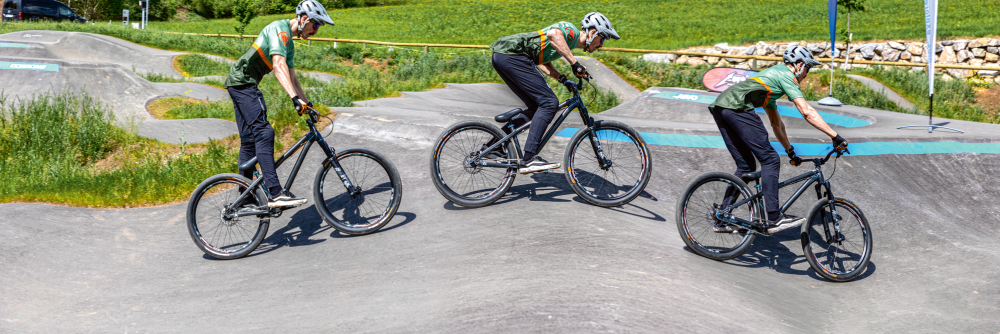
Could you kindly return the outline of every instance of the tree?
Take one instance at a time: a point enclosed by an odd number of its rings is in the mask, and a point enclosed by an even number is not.
[[[258,0],[235,0],[232,2],[233,6],[232,12],[238,24],[233,28],[241,35],[241,39],[247,27],[250,23],[258,14],[259,5]]]
[[[847,19],[847,23],[844,41],[848,39],[847,38],[850,34],[850,23],[851,13],[854,11],[867,11],[866,4],[867,0],[837,0],[838,6],[846,9],[848,14]]]

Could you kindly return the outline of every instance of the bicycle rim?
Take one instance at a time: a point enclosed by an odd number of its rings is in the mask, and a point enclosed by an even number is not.
[[[443,186],[457,198],[462,200],[471,201],[481,200],[502,194],[513,180],[515,172],[510,168],[505,168],[470,166],[475,155],[481,150],[483,145],[493,139],[500,139],[488,130],[475,127],[466,127],[455,130],[442,140],[437,150],[435,158],[437,175],[436,176]],[[506,145],[502,145],[501,149],[504,155],[499,158],[505,159],[511,155],[508,151]],[[490,160],[484,157],[479,160]]]
[[[593,130],[606,158],[612,162],[611,166],[603,169],[590,142],[590,135],[581,136],[573,145],[568,161],[567,171],[572,174],[571,183],[575,183],[584,196],[589,197],[593,200],[587,202],[602,202],[613,205],[621,205],[635,197],[644,185],[644,180],[648,179],[648,153],[635,137],[627,132],[616,127],[598,127]]]
[[[728,180],[721,178],[709,178],[692,187],[683,199],[684,203],[681,214],[683,229],[685,236],[689,241],[689,245],[702,251],[701,254],[714,259],[726,259],[738,256],[742,253],[752,240],[753,236],[751,232],[745,230],[728,233],[716,233],[714,229],[718,221],[713,214],[722,207],[727,187],[737,187],[736,196],[732,203],[744,200],[750,194],[744,190],[740,191],[738,185]],[[752,221],[759,215],[758,210],[751,202],[732,210],[732,214],[738,217]]]
[[[380,227],[389,221],[394,214],[395,203],[398,203],[400,195],[396,190],[389,168],[378,158],[363,152],[351,152],[338,157],[338,161],[353,184],[360,189],[360,193],[354,196],[350,195],[331,165],[325,169],[323,179],[320,183],[322,204],[326,209],[335,224],[348,229],[358,229],[362,230]]]
[[[250,251],[257,246],[260,229],[265,227],[258,216],[227,217],[225,213],[227,208],[240,196],[240,188],[244,188],[247,184],[234,180],[228,179],[213,183],[204,189],[194,208],[193,216],[194,222],[191,226],[192,232],[204,251],[223,257]],[[250,195],[239,205],[237,210],[257,211],[259,205],[255,196]]]
[[[871,237],[867,222],[858,209],[838,201],[833,203],[839,222],[841,239],[834,229],[833,217],[830,204],[822,206],[811,215],[806,231],[808,238],[805,251],[817,272],[831,280],[846,280],[853,279],[867,265],[871,252]],[[824,224],[828,227],[825,231]]]

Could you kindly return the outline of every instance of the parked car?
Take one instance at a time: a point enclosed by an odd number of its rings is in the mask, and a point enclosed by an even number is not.
[[[57,20],[69,20],[84,23],[88,22],[86,19],[78,15],[64,3],[54,0],[4,0],[2,14],[3,21],[20,20],[38,20],[42,19]]]

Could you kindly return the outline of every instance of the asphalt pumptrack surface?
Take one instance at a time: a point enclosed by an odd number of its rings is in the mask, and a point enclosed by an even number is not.
[[[570,190],[561,171],[518,176],[509,193],[494,204],[473,210],[455,206],[442,197],[432,185],[428,163],[434,141],[446,127],[463,120],[485,120],[521,104],[505,86],[496,84],[454,84],[444,88],[355,103],[355,108],[335,108],[340,113],[323,134],[336,149],[363,146],[383,154],[397,166],[406,190],[397,216],[380,231],[366,236],[346,236],[326,226],[312,205],[312,178],[323,157],[320,150],[311,150],[292,192],[306,196],[311,202],[272,220],[268,236],[256,251],[241,260],[221,261],[205,256],[192,242],[185,227],[185,204],[133,209],[89,209],[39,204],[0,204],[0,290],[0,332],[151,332],[269,330],[293,328],[298,332],[786,332],[943,332],[994,333],[1000,331],[1000,250],[997,233],[1000,162],[1000,126],[940,119],[966,134],[895,127],[928,122],[926,117],[855,107],[816,107],[850,143],[853,154],[839,159],[832,182],[836,195],[858,203],[870,222],[875,245],[866,273],[848,283],[831,283],[816,275],[806,261],[795,229],[758,239],[743,256],[723,262],[706,259],[687,249],[677,231],[674,210],[677,198],[694,177],[710,171],[732,172],[733,163],[706,108],[714,93],[676,88],[652,88],[593,118],[622,121],[644,134],[653,159],[652,178],[639,198],[619,208],[601,208],[586,204]],[[111,60],[99,63],[78,58],[60,58],[56,47],[77,38],[96,38],[121,47],[147,52],[138,67],[170,74],[166,53],[102,36],[59,37],[57,32],[22,32],[0,36],[0,42],[29,44],[28,50],[0,48],[0,61],[60,64],[57,75],[26,70],[0,70],[2,81],[38,79],[40,86],[62,80],[66,86],[96,89],[94,80],[74,72],[88,70],[133,80],[103,89],[143,89],[133,100],[112,103],[116,113],[156,123],[131,104],[154,94],[152,85]],[[831,142],[800,118],[783,117],[790,140],[810,158]],[[540,155],[560,162],[571,132],[583,124],[573,114]],[[815,200],[808,191],[788,212],[804,216]],[[808,167],[791,167],[783,155],[782,179],[808,171]],[[223,122],[212,134],[232,133],[236,126]],[[283,179],[294,164],[287,164],[278,170]],[[823,168],[829,178],[833,170],[832,162]],[[24,35],[44,35],[31,43]],[[782,200],[795,189],[782,189]]]

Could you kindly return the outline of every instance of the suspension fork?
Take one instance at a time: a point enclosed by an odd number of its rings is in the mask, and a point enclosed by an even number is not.
[[[829,211],[821,211],[821,218],[823,223],[823,227],[827,242],[831,244],[842,242],[845,238],[841,232],[841,228],[839,222],[839,216],[834,205],[835,199],[832,193],[830,182],[826,179],[821,182],[817,183],[816,188],[817,195],[821,200],[824,194],[828,200]],[[825,216],[829,214],[829,218]],[[831,222],[832,224],[832,231],[831,228]]]
[[[345,187],[348,193],[352,198],[356,198],[360,191],[360,189],[353,184],[343,169],[336,157],[335,151],[325,140],[314,127],[311,130],[316,141],[327,156],[327,157],[323,162],[323,168],[329,168],[331,164],[335,171]]]
[[[586,107],[582,103],[577,105],[579,111],[582,119],[586,127],[585,131],[587,131],[590,142],[596,158],[600,163],[600,169],[606,170],[612,166],[612,161],[607,158],[599,141],[596,137],[596,132],[594,128],[596,122],[594,120],[587,111]]]

